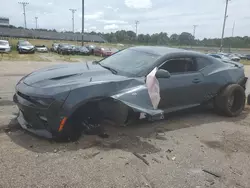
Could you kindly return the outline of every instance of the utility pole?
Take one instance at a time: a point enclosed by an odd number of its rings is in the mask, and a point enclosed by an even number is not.
[[[69,9],[72,13],[72,30],[74,34],[74,14],[76,11],[76,9]]]
[[[196,28],[199,26],[197,25],[193,25],[193,35],[195,41]]]
[[[136,38],[137,36],[137,32],[139,22],[140,23],[137,19],[135,22],[136,32]]]
[[[235,24],[235,20],[233,25],[232,32],[232,37],[234,37]]]
[[[226,22],[227,17],[228,17],[227,13],[229,0],[226,0],[226,2],[225,11],[223,24],[222,33],[221,41],[220,52],[222,52],[223,44],[224,34]]]
[[[38,17],[35,17],[36,25],[36,29],[38,29],[38,23],[37,25]]]
[[[235,22],[235,20],[233,25],[232,32],[232,38],[230,40],[229,52],[231,52],[232,42],[234,36]]]
[[[82,0],[82,46],[84,46],[84,0]]]
[[[18,3],[23,5],[23,10],[24,18],[24,22],[25,30],[27,28],[26,19],[26,12],[25,7],[30,3],[26,2],[18,2]]]

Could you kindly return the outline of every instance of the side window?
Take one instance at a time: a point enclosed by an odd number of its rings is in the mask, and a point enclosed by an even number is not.
[[[206,67],[207,66],[211,65],[213,63],[208,60],[209,59],[203,58],[196,58],[197,68],[197,70],[200,70]]]
[[[193,72],[197,70],[196,67],[196,63],[194,62],[192,58],[177,58],[179,59],[174,59],[170,60],[163,64],[160,68],[161,69],[167,70],[168,72],[173,74],[176,73],[180,73]]]

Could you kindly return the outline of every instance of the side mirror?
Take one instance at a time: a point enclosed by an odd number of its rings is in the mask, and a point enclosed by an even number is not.
[[[155,74],[156,78],[170,78],[171,75],[170,74],[167,70],[161,69],[160,69],[156,72],[156,76]]]

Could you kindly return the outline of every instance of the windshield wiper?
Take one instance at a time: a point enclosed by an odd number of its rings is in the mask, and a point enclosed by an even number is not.
[[[110,71],[114,74],[115,74],[119,73],[114,69],[110,67],[102,65],[100,62],[97,62],[97,64],[98,64],[104,68]]]

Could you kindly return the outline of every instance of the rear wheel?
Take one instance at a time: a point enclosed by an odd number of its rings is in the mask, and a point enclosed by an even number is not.
[[[247,97],[247,104],[250,105],[250,93]]]
[[[215,110],[220,114],[222,114],[230,117],[234,117],[240,115],[243,110],[245,106],[245,104],[246,98],[244,89],[240,85],[236,84],[232,84],[228,86],[215,98],[214,106]]]

